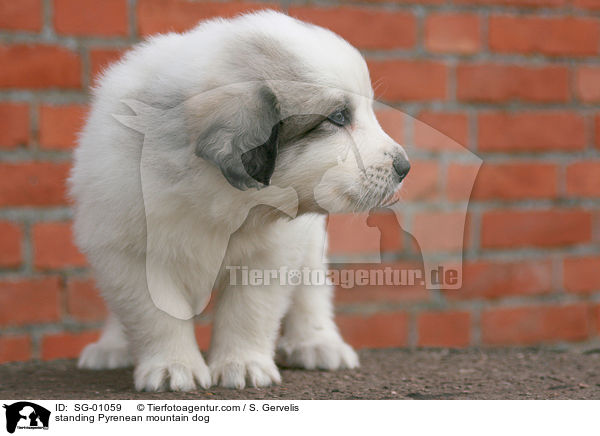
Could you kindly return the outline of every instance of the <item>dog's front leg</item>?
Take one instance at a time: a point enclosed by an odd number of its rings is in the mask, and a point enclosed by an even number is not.
[[[122,276],[121,286],[113,288],[105,287],[104,292],[111,307],[127,335],[127,341],[135,362],[134,379],[136,390],[159,391],[168,389],[176,391],[190,391],[200,386],[204,388],[210,387],[210,372],[198,348],[195,337],[193,319],[180,319],[164,311],[164,306],[156,304],[155,300],[160,301],[161,295],[150,291],[149,284],[153,282],[158,291],[163,292],[162,301],[178,294],[177,285],[169,272],[158,263],[149,266],[145,260],[114,254],[111,259],[128,273]],[[108,276],[107,269],[104,275]]]
[[[194,334],[193,319],[187,320],[178,319],[164,312],[149,304],[145,307],[147,314],[143,316],[138,312],[138,316],[129,318],[128,330],[135,352],[136,362],[134,374],[135,386],[137,390],[154,391],[170,390],[177,391],[188,391],[196,389],[198,385],[203,388],[209,388],[211,384],[208,368],[198,348]]]
[[[283,323],[283,334],[277,345],[277,356],[280,363],[287,366],[314,369],[333,370],[359,367],[359,360],[357,354],[342,338],[335,323],[332,305],[332,289],[328,286],[317,286],[302,286],[294,291],[292,303]]]
[[[208,361],[213,383],[226,387],[242,389],[247,385],[257,387],[281,383],[280,374],[274,362],[275,344],[281,319],[289,304],[291,287],[272,284],[263,286],[247,286],[231,285],[224,289],[218,300]]]
[[[277,345],[277,358],[282,365],[311,369],[332,370],[357,367],[359,363],[358,357],[354,350],[343,340],[335,323],[333,305],[333,289],[329,284],[303,283],[294,290],[290,308],[283,321],[283,334]],[[308,231],[298,232],[301,236],[298,245],[304,240],[305,250],[303,265],[313,270],[327,271],[327,264],[323,262],[323,252],[326,245],[326,237],[324,225],[318,219],[311,223]],[[311,235],[311,240],[306,240],[305,234]]]

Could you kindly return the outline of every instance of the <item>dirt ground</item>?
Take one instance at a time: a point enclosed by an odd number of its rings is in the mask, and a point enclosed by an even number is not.
[[[600,349],[585,353],[563,352],[535,349],[452,350],[415,350],[395,349],[390,350],[364,350],[360,352],[361,366],[360,370],[329,372],[282,369],[282,385],[261,389],[252,388],[241,391],[218,388],[187,393],[140,393],[133,390],[132,369],[105,371],[85,371],[76,369],[74,361],[67,361],[15,363],[0,365],[0,399],[204,399],[518,399],[600,399]]]

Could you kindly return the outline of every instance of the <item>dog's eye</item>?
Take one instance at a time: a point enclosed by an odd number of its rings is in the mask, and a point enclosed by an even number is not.
[[[335,112],[329,115],[327,118],[329,121],[338,126],[344,126],[350,123],[350,118],[349,113],[347,109],[343,109]]]

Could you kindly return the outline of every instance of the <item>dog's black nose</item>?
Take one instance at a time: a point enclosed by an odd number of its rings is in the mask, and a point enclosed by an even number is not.
[[[393,163],[393,165],[394,169],[399,176],[401,181],[404,179],[410,170],[410,164],[408,160],[402,155],[398,155],[394,158]]]

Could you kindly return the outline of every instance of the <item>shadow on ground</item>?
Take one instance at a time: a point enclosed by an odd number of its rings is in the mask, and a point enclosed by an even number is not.
[[[360,352],[361,369],[335,372],[308,371],[287,369],[282,370],[283,385],[260,389],[252,388],[241,391],[218,388],[187,393],[140,393],[133,390],[132,369],[105,371],[77,370],[73,360],[0,364],[0,399],[203,399],[471,399],[600,399],[600,352],[578,353],[531,349],[455,350],[394,350],[364,350]]]

